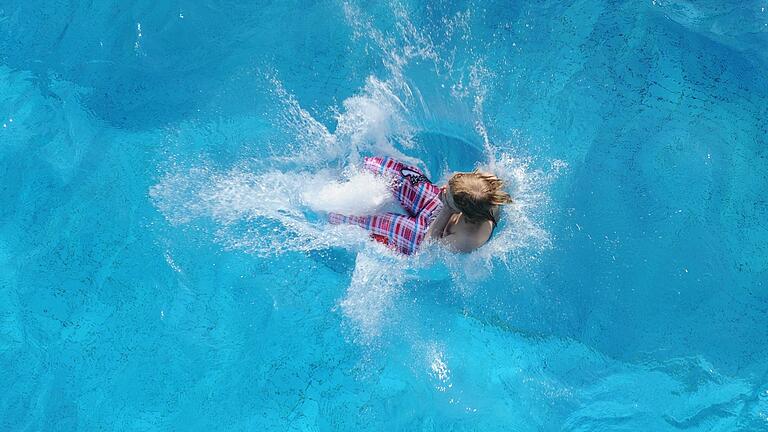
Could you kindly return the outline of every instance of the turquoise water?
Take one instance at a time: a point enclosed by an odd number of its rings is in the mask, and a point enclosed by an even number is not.
[[[297,430],[768,431],[768,37],[767,0],[728,1],[344,2],[133,1],[62,2],[11,0],[0,5],[0,382],[0,431]],[[490,166],[508,181],[515,200],[491,243],[473,256],[458,258],[430,248],[411,261],[389,254],[352,227],[329,227],[311,202],[334,203],[339,197],[317,187],[352,177],[361,156],[384,153],[418,160],[437,181],[451,171]]]

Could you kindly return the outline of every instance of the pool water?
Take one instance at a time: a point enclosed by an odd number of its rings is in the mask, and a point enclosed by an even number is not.
[[[0,383],[0,431],[126,430],[447,431],[759,431],[768,425],[768,1],[401,1],[132,1],[61,2],[9,0],[0,5]],[[326,225],[324,205],[384,205],[377,185],[357,180],[361,156],[384,153],[418,163],[437,182],[454,170],[488,167],[505,179],[514,198],[490,244],[470,256],[454,256],[433,246],[411,259],[391,254],[355,228]],[[362,192],[353,202],[337,192],[345,187]]]

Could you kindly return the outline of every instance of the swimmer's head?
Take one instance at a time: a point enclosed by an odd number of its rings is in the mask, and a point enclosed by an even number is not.
[[[467,220],[474,223],[489,220],[495,222],[494,211],[499,205],[508,204],[512,202],[510,195],[502,189],[504,185],[503,181],[494,175],[487,172],[475,171],[466,173],[456,173],[449,180],[446,192],[446,201],[449,206],[462,213]]]

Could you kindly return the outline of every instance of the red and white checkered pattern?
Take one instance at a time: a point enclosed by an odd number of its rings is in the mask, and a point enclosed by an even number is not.
[[[374,173],[387,177],[391,182],[391,191],[409,215],[391,213],[369,216],[348,216],[335,213],[329,213],[329,223],[336,224],[347,223],[360,226],[370,231],[373,238],[402,253],[409,255],[415,253],[425,236],[430,224],[442,206],[442,202],[439,198],[440,188],[430,182],[418,168],[406,165],[391,158],[379,157],[367,157],[364,162],[364,168]]]

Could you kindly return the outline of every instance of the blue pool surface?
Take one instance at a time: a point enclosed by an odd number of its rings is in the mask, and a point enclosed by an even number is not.
[[[0,431],[768,431],[768,0],[341,1],[78,1],[8,0],[0,4],[0,383]],[[490,244],[470,258],[432,250],[406,261],[365,240],[363,232],[325,225],[323,215],[307,207],[302,191],[347,174],[365,155],[382,153],[414,158],[438,180],[451,171],[489,165],[507,180],[515,201]]]

